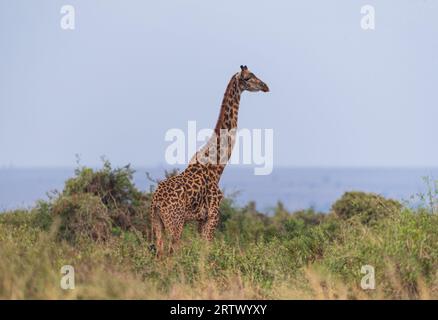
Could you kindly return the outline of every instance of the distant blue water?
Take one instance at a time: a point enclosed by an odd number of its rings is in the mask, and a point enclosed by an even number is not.
[[[426,176],[438,179],[438,168],[360,168],[275,168],[272,174],[267,176],[254,176],[252,168],[226,168],[220,185],[227,195],[237,192],[236,201],[239,205],[243,205],[252,200],[256,201],[258,210],[269,211],[278,201],[282,201],[289,210],[294,210],[312,207],[321,211],[328,211],[332,203],[346,191],[357,190],[372,192],[402,200],[407,200],[414,194],[426,191],[426,186],[422,178]],[[57,189],[62,190],[64,181],[75,173],[73,168],[46,168],[24,169],[0,169],[0,210],[22,207],[30,207],[39,199],[47,199],[46,192]],[[146,170],[154,177],[162,178],[164,169],[160,168],[147,169],[138,167],[134,177],[135,184],[142,190],[148,190],[151,184],[146,177]]]

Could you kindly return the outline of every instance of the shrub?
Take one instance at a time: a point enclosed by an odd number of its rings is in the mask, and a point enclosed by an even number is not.
[[[11,226],[21,226],[26,225],[30,227],[44,230],[48,230],[51,224],[52,224],[51,205],[49,202],[42,201],[38,201],[34,209],[28,210],[17,210],[9,212],[0,213],[0,223]]]
[[[119,235],[123,231],[131,231],[142,234],[150,239],[149,217],[148,213],[150,201],[150,194],[143,193],[136,188],[133,182],[133,170],[128,166],[113,169],[109,161],[104,161],[103,167],[97,171],[86,167],[80,167],[75,170],[75,176],[67,180],[63,191],[52,198],[52,202],[40,202],[34,210],[41,227],[47,229],[56,216],[60,221],[59,236],[70,241],[85,237],[97,241],[106,241],[112,234]]]
[[[254,203],[250,202],[248,205],[241,209],[239,209],[228,207],[227,217],[223,225],[222,229],[226,239],[232,242],[236,242],[237,241],[243,245],[246,243],[262,241],[266,237],[270,237],[269,226],[269,217],[257,211]]]
[[[68,240],[77,240],[84,237],[97,241],[104,241],[108,239],[111,233],[111,228],[112,226],[108,208],[104,205],[99,197],[89,194],[84,193],[76,195],[60,197],[55,203],[52,211],[54,215],[60,217],[60,222],[59,235]]]
[[[370,227],[343,221],[338,241],[328,247],[322,262],[333,273],[343,278],[347,283],[353,283],[362,277],[360,270],[363,265],[371,265],[375,267],[376,273],[376,284],[385,291],[385,296],[400,298],[418,298],[420,288],[419,283],[423,280],[430,288],[437,277],[438,259],[438,231],[436,227],[438,216],[424,212],[417,212],[404,208],[399,214],[381,219]]]
[[[308,263],[313,262],[324,257],[326,247],[334,241],[339,226],[336,224],[335,220],[322,223],[319,225],[307,225],[305,220],[294,218],[288,220],[285,225],[286,231],[286,235],[284,241],[290,250],[291,255],[293,255],[296,262],[301,266],[307,265]]]
[[[357,217],[363,224],[372,224],[380,219],[388,216],[396,212],[399,212],[402,206],[399,202],[391,199],[387,199],[382,196],[373,193],[357,192],[346,192],[342,197],[333,204],[332,210],[340,219],[347,220],[353,217]]]
[[[337,299],[378,298],[436,298],[438,290],[438,218],[432,206],[410,208],[402,208],[398,202],[373,194],[358,192],[348,192],[333,205],[332,213],[323,215],[312,209],[290,212],[279,202],[272,215],[260,213],[253,201],[244,207],[237,207],[228,196],[221,204],[222,221],[214,241],[207,243],[199,237],[195,223],[184,230],[180,248],[171,256],[159,260],[149,248],[150,240],[138,232],[147,233],[150,194],[140,192],[132,182],[132,171],[128,166],[114,170],[106,161],[102,169],[79,168],[73,177],[67,181],[64,190],[47,201],[38,202],[36,208],[0,214],[0,298],[79,298],[184,298],[226,298],[255,299],[284,298],[333,298]],[[67,292],[59,288],[59,267],[66,264],[74,265],[79,285],[75,291]],[[363,265],[371,265],[375,268],[376,290],[365,291],[360,288]],[[437,199],[433,198],[427,202],[435,204]]]

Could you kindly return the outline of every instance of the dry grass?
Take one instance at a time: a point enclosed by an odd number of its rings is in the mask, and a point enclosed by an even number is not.
[[[211,246],[206,245],[199,241],[186,241],[181,248],[180,254],[160,260],[155,259],[144,247],[143,253],[136,257],[131,250],[139,250],[143,245],[120,238],[104,244],[86,242],[73,246],[67,242],[59,242],[53,229],[49,232],[40,232],[28,227],[10,227],[0,224],[1,243],[0,260],[0,299],[7,299],[386,299],[390,298],[405,299],[438,299],[436,281],[431,284],[423,279],[418,279],[418,293],[415,297],[409,292],[392,264],[388,262],[384,277],[391,285],[390,296],[387,287],[381,287],[377,281],[376,290],[361,290],[359,276],[355,281],[346,282],[329,272],[318,261],[285,274],[278,274],[272,279],[259,278],[256,274],[242,274],[243,268],[231,267],[239,258],[226,267],[222,273],[212,274],[212,252],[222,245],[219,241]],[[75,290],[60,289],[61,274],[60,269],[65,263],[75,266]],[[245,259],[245,250],[239,253],[241,259]],[[187,256],[196,252],[194,257]]]
[[[86,167],[78,170],[75,177],[67,181],[64,190],[52,201],[39,203],[34,209],[0,214],[0,299],[438,299],[438,215],[428,208],[409,209],[376,195],[361,193],[348,193],[335,204],[335,214],[323,215],[312,210],[289,213],[280,204],[272,217],[259,213],[253,204],[245,208],[236,208],[230,199],[224,199],[221,208],[222,221],[215,240],[210,245],[201,240],[192,226],[186,228],[180,248],[173,256],[158,260],[151,251],[147,214],[150,194],[143,194],[134,187],[130,168],[114,169],[106,161],[103,169],[96,172]],[[360,286],[362,265],[372,265],[375,269],[376,289],[364,291]],[[62,265],[72,265],[75,271],[75,290],[63,290],[60,285]]]

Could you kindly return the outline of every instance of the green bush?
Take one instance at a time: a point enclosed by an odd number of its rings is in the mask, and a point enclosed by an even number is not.
[[[382,196],[373,193],[357,192],[346,192],[343,196],[332,205],[332,210],[340,219],[346,220],[354,217],[359,219],[363,224],[371,224],[383,218],[399,212],[402,206],[399,202],[391,199],[387,199]]]
[[[247,243],[263,241],[268,236],[267,228],[269,228],[269,218],[265,215],[257,211],[254,203],[250,203],[245,207],[240,209],[236,208],[229,210],[227,219],[223,224],[223,232],[226,239],[231,242],[244,244]]]
[[[180,246],[173,255],[158,260],[150,248],[148,211],[151,193],[141,193],[132,182],[132,171],[129,166],[115,169],[106,161],[102,169],[79,168],[66,183],[64,190],[47,201],[40,201],[32,210],[20,210],[0,214],[0,298],[208,298],[374,298],[437,298],[438,288],[438,218],[431,206],[408,209],[397,202],[377,195],[360,192],[348,192],[333,205],[331,214],[322,214],[312,209],[289,212],[280,202],[268,215],[257,210],[255,202],[239,208],[229,196],[221,204],[221,221],[214,240],[208,244],[198,236],[196,224],[190,224],[184,231]],[[59,267],[66,264],[72,264],[77,272],[78,289],[68,293],[59,288]],[[374,266],[376,273],[376,290],[365,291],[360,288],[361,268],[364,264]]]
[[[73,241],[83,238],[87,238],[97,241],[107,241],[111,234],[112,225],[108,209],[102,202],[100,198],[90,194],[84,193],[70,196],[62,196],[56,201],[53,207],[53,215],[60,218],[59,234],[62,238]]]
[[[75,176],[67,180],[63,192],[54,195],[50,202],[40,201],[34,210],[35,219],[42,228],[48,229],[55,217],[59,219],[59,237],[73,242],[79,238],[87,238],[97,241],[107,241],[111,235],[121,236],[121,232],[128,231],[136,232],[150,238],[149,216],[150,194],[139,191],[133,183],[133,170],[128,166],[113,169],[108,161],[104,161],[103,167],[97,171],[86,167],[81,167],[75,170]]]
[[[436,280],[438,267],[438,230],[436,226],[438,222],[438,215],[422,212],[416,212],[409,209],[402,209],[400,214],[380,219],[372,227],[347,222],[342,222],[338,238],[334,245],[328,246],[324,257],[321,261],[333,274],[342,277],[344,281],[353,282],[362,277],[360,273],[362,265],[373,265],[376,271],[376,284],[384,289],[388,296],[399,298],[413,298],[419,295],[419,283],[422,281],[431,287]]]
[[[51,211],[51,203],[44,201],[37,201],[35,208],[28,210],[17,210],[9,212],[1,213],[0,211],[0,223],[11,226],[21,226],[25,225],[30,227],[44,230],[48,230],[51,225],[53,221],[53,217]]]

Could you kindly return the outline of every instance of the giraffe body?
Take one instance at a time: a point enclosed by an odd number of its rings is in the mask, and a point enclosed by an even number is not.
[[[196,153],[185,170],[179,174],[171,177],[159,183],[157,189],[154,193],[151,206],[151,216],[152,228],[159,256],[163,253],[164,245],[164,233],[166,232],[170,239],[169,252],[173,251],[180,239],[185,223],[189,221],[197,221],[200,235],[207,240],[212,240],[220,218],[219,207],[223,194],[219,187],[219,181],[226,164],[230,157],[234,142],[241,92],[246,91],[269,91],[268,86],[250,72],[246,66],[241,66],[241,71],[232,77],[225,92],[218,121],[216,125],[214,134],[203,148]],[[224,131],[231,133],[224,136]]]

